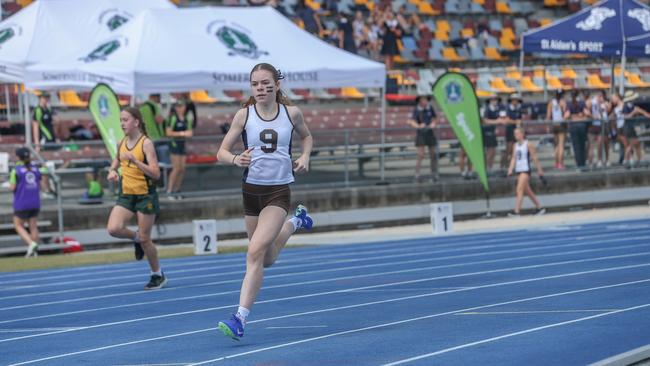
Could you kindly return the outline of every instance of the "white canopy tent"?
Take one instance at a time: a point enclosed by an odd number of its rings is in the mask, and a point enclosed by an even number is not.
[[[176,8],[167,0],[38,0],[0,23],[0,81],[19,83],[24,82],[24,72],[26,67],[36,63],[58,58],[73,53],[99,37],[105,37],[145,9],[154,8]]]
[[[249,87],[249,72],[256,63],[269,62],[279,68],[285,76],[283,85],[290,88],[359,87],[385,87],[385,68],[383,64],[366,59],[332,46],[301,30],[288,19],[270,7],[239,8],[235,7],[206,7],[199,8],[145,11],[128,24],[107,37],[99,38],[94,43],[74,53],[29,67],[26,80],[27,87],[41,89],[90,89],[100,82],[108,83],[116,92],[130,95],[159,92],[187,91],[197,89],[222,90],[243,90]]]

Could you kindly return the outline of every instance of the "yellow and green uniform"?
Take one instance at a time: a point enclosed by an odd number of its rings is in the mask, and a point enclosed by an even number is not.
[[[155,182],[150,178],[146,176],[142,170],[137,167],[137,165],[128,160],[120,160],[121,176],[119,184],[119,191],[117,205],[124,207],[133,212],[140,212],[146,214],[157,214],[159,210],[158,195],[157,195]],[[147,138],[143,134],[132,148],[127,147],[127,136],[120,143],[118,151],[118,156],[127,151],[131,152],[137,160],[147,164],[147,160],[144,151],[144,143]]]

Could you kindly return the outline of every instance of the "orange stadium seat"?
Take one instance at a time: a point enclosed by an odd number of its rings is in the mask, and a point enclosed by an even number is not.
[[[513,39],[506,37],[501,37],[499,41],[500,45],[501,48],[505,50],[516,50],[518,47],[514,44]]]
[[[587,77],[587,85],[591,88],[595,88],[600,89],[609,88],[609,84],[602,81],[599,75],[595,74],[589,74]]]
[[[501,93],[512,93],[516,90],[515,89],[508,86],[507,85],[503,79],[498,77],[496,77],[492,79],[491,83],[491,87]]]
[[[211,104],[217,102],[217,99],[216,99],[212,97],[204,90],[195,90],[190,92],[190,99],[194,102],[200,104]]]
[[[521,74],[517,68],[515,67],[509,67],[508,69],[507,67],[506,77],[510,79],[519,80],[522,78]]]
[[[59,98],[61,103],[64,107],[77,108],[83,108],[87,107],[88,103],[83,101],[79,96],[74,90],[64,90],[59,92]]]
[[[362,99],[366,96],[355,87],[345,87],[341,89],[341,96],[345,98],[352,99]]]
[[[646,87],[650,86],[650,83],[644,82],[640,77],[638,74],[630,72],[628,74],[626,71],[626,77],[628,82],[632,85],[636,87]]]
[[[566,0],[544,0],[544,6],[549,7],[559,7],[566,6],[567,4]]]
[[[497,49],[493,47],[487,47],[483,50],[485,51],[485,56],[490,60],[502,60],[503,58]]]
[[[567,67],[568,68],[563,68],[561,72],[563,78],[575,79],[577,78],[577,74],[573,68]]]
[[[496,9],[498,13],[507,14],[512,14],[512,10],[511,10],[509,5],[508,2],[498,1],[496,3]]]
[[[451,47],[445,47],[442,52],[443,57],[447,60],[452,61],[462,61],[466,59],[458,55],[455,48]]]
[[[562,83],[559,78],[549,75],[546,80],[547,80],[548,86],[549,88],[554,90],[563,89],[568,89],[568,87],[562,84]]]
[[[532,77],[526,76],[522,78],[521,82],[521,86],[524,91],[531,92],[539,92],[543,90],[543,88],[535,84],[531,78]]]

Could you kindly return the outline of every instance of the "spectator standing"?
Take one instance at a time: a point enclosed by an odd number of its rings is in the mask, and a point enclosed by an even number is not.
[[[555,168],[559,170],[565,170],[564,159],[564,147],[566,139],[566,135],[568,127],[565,121],[570,115],[566,101],[564,98],[564,91],[558,90],[553,98],[547,103],[546,117],[546,121],[552,121],[552,131],[554,138],[555,149],[554,147]]]
[[[417,156],[415,172],[415,179],[421,182],[421,164],[425,154],[425,147],[428,148],[430,160],[431,175],[434,181],[438,180],[436,145],[437,143],[434,131],[437,125],[437,116],[431,104],[429,96],[418,96],[417,103],[408,122],[410,126],[416,128],[416,139],[415,143],[417,150]]]
[[[323,29],[319,16],[312,8],[305,4],[305,0],[299,0],[296,5],[295,11],[296,15],[302,22],[306,31],[318,37],[322,33]]]
[[[505,124],[506,120],[505,113],[505,109],[501,104],[501,98],[497,96],[493,96],[489,98],[487,105],[483,109],[482,114],[482,126],[483,140],[486,151],[486,169],[490,175],[492,168],[496,152],[497,143],[496,132],[496,126]]]
[[[638,93],[631,90],[627,90],[624,95],[623,100],[625,104],[623,108],[623,112],[625,119],[625,134],[628,144],[626,151],[626,156],[625,160],[629,163],[628,168],[635,166],[639,166],[642,158],[642,150],[635,127],[636,121],[631,119],[638,116],[643,116],[650,119],[650,113],[639,107],[634,104],[634,101],[639,97]],[[636,153],[636,162],[633,162],[633,153]]]
[[[29,148],[22,147],[17,149],[15,153],[19,160],[10,174],[9,184],[14,196],[13,207],[13,222],[15,230],[20,237],[27,246],[27,251],[25,257],[38,256],[39,234],[37,223],[41,205],[39,195],[41,178],[43,171],[31,163]],[[29,231],[24,228],[25,223],[28,223]]]
[[[569,125],[569,130],[571,137],[577,169],[581,171],[586,168],[586,147],[588,123],[587,119],[589,114],[586,107],[585,103],[581,98],[579,91],[573,91],[572,98],[568,106],[571,121]]]
[[[521,127],[522,123],[523,108],[522,107],[522,98],[519,94],[513,93],[508,100],[508,105],[506,109],[506,125],[505,129],[506,147],[502,154],[501,165],[501,169],[507,169],[512,156],[515,140],[514,131],[517,127]]]
[[[399,54],[399,51],[397,42],[401,37],[403,31],[398,21],[395,17],[391,9],[387,9],[384,15],[384,20],[382,28],[382,43],[381,53],[385,58],[386,69],[389,70],[393,69],[394,56]]]
[[[170,173],[168,187],[167,186],[168,199],[173,200],[183,199],[179,193],[185,173],[186,147],[186,138],[193,136],[193,121],[190,114],[186,113],[186,103],[178,100],[174,106],[175,112],[169,117],[166,129],[166,135],[172,139],[170,145],[170,150],[172,166],[172,172]]]
[[[357,47],[355,42],[353,26],[352,22],[348,16],[343,13],[339,13],[338,26],[338,47],[352,53],[357,54]]]

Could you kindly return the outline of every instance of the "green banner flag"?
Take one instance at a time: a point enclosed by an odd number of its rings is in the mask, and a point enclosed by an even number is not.
[[[484,147],[480,119],[479,104],[472,84],[466,75],[453,72],[447,72],[438,79],[433,87],[433,94],[438,104],[452,127],[454,132],[473,165],[487,193],[489,189],[487,178],[485,164]]]
[[[110,154],[112,159],[115,159],[117,152],[117,144],[124,138],[124,133],[121,127],[120,118],[120,112],[121,110],[118,97],[108,85],[100,83],[91,92],[89,104],[89,109],[93,117],[107,149]]]
[[[158,111],[155,105],[151,101],[146,101],[140,105],[139,109],[145,125],[146,132],[148,137],[155,141],[163,137],[162,126],[156,122],[155,117]]]

